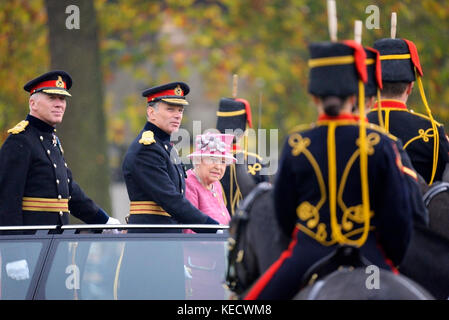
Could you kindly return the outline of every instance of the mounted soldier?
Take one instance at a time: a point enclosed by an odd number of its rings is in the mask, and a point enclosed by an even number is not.
[[[130,202],[130,209],[129,224],[218,224],[218,222],[206,215],[191,204],[185,197],[185,181],[186,173],[176,150],[170,140],[171,134],[179,129],[182,120],[184,108],[189,104],[185,96],[189,93],[190,89],[188,85],[182,82],[174,82],[147,89],[142,94],[147,100],[147,121],[144,127],[129,147],[123,162],[123,171]],[[156,232],[170,232],[179,233],[183,230],[171,229],[156,229]],[[212,232],[206,230],[202,230],[199,232]]]
[[[253,128],[252,119],[251,107],[248,101],[244,99],[235,98],[236,94],[234,88],[234,98],[220,98],[217,114],[217,121],[216,128],[222,133],[233,133],[236,137],[233,144],[233,154],[237,160],[236,163],[228,166],[221,181],[225,196],[225,202],[231,216],[235,213],[239,203],[245,194],[245,191],[242,192],[238,179],[238,175],[245,173],[251,177],[256,184],[269,181],[269,176],[262,174],[262,170],[267,165],[264,159],[257,154],[248,151],[248,140],[247,129]]]
[[[445,167],[449,160],[449,142],[442,124],[434,120],[430,107],[426,99],[422,82],[423,71],[421,66],[417,49],[412,41],[405,39],[396,39],[394,30],[391,38],[378,39],[374,44],[374,48],[380,52],[380,58],[382,66],[382,86],[380,102],[376,103],[373,109],[367,116],[370,122],[383,125],[386,131],[401,139],[404,149],[408,154],[415,169],[430,186],[435,181],[441,181]],[[416,80],[420,93],[428,115],[415,112],[407,107],[407,102]],[[377,114],[380,107],[381,117]]]
[[[277,220],[284,233],[292,238],[289,246],[255,284],[244,299],[290,299],[300,290],[305,272],[315,263],[333,252],[340,244],[358,247],[365,258],[380,268],[397,272],[395,268],[401,261],[407,249],[412,232],[412,211],[409,201],[409,192],[402,169],[402,162],[394,140],[387,136],[381,128],[366,123],[364,103],[364,84],[367,80],[366,63],[366,53],[361,45],[353,41],[337,42],[335,38],[333,42],[312,43],[309,48],[311,56],[309,61],[310,73],[309,90],[318,109],[319,117],[316,123],[294,130],[287,138],[282,152],[278,174],[275,181],[274,196]],[[355,117],[352,112],[358,90],[359,96],[360,117]]]
[[[428,213],[423,200],[422,197],[421,187],[425,186],[426,184],[423,178],[417,173],[409,156],[403,148],[402,141],[389,133],[390,138],[395,141],[402,160],[402,170],[405,176],[411,192],[410,195],[410,200],[413,210],[413,214],[415,221],[426,225],[429,221]],[[381,100],[382,80],[382,71],[379,51],[371,47],[366,46],[364,47],[367,58],[366,63],[368,80],[365,86],[365,102],[366,112],[369,113],[375,106],[379,104]],[[384,128],[383,118],[381,112],[381,108],[377,108],[371,113],[371,117],[374,117],[374,113],[377,112],[379,127]],[[354,107],[354,112],[358,115],[358,108]]]

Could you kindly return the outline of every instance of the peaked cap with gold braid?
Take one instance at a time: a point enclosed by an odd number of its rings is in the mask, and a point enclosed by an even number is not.
[[[189,87],[186,83],[182,82],[174,82],[150,88],[142,92],[142,96],[147,98],[148,103],[160,101],[173,105],[181,106],[185,106],[189,104],[185,97],[190,91]]]
[[[32,95],[35,93],[42,92],[49,94],[54,94],[68,96],[72,96],[68,91],[72,85],[72,78],[67,72],[59,70],[55,70],[46,73],[30,81],[24,85],[24,90],[28,92]]]

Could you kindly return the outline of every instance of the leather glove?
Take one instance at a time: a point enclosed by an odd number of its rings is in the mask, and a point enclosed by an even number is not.
[[[117,234],[122,233],[119,230],[115,229],[104,229],[103,232],[105,234]],[[121,224],[119,220],[112,217],[109,217],[108,221],[105,223],[109,225],[117,224]]]
[[[11,278],[15,280],[25,280],[29,279],[29,271],[27,261],[24,259],[20,260],[18,260],[13,262],[7,263],[5,267],[6,269],[7,275]]]

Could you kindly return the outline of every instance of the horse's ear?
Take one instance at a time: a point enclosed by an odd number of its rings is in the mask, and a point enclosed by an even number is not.
[[[446,163],[445,169],[442,176],[442,181],[445,182],[449,182],[449,163]]]

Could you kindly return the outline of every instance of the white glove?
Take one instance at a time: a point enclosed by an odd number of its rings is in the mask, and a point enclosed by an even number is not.
[[[109,218],[106,224],[121,224],[121,222],[119,220],[112,217],[109,217]]]
[[[105,223],[109,225],[117,224],[121,224],[119,220],[112,217],[109,217],[108,221]],[[122,233],[116,229],[104,229],[103,232],[105,234],[117,234]]]
[[[16,261],[5,264],[7,275],[11,278],[15,280],[25,280],[29,279],[29,271],[27,261],[24,259]]]
[[[186,279],[192,279],[192,270],[185,265],[184,266],[184,274]]]

